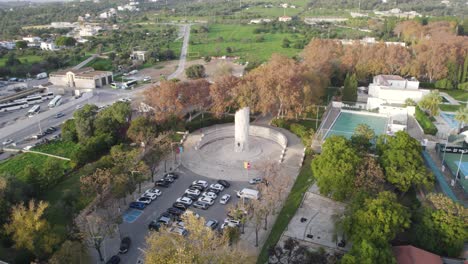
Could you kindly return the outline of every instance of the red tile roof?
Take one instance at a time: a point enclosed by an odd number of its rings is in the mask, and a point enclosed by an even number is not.
[[[396,246],[392,249],[398,264],[443,264],[442,258],[437,255],[421,249],[417,248],[413,246]]]

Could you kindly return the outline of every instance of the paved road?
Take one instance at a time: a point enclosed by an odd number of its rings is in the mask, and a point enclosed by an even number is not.
[[[72,69],[77,70],[83,67],[91,61],[95,59],[97,56],[97,54],[93,54],[92,56],[87,59],[83,61],[77,65],[73,67],[72,68]]]
[[[189,44],[190,32],[191,24],[183,25],[184,35],[183,43],[182,47],[178,66],[175,72],[170,75],[169,75],[168,79],[171,79],[176,78],[181,74],[182,74],[185,68],[185,66],[187,55],[188,48]]]
[[[123,263],[130,264],[137,263],[138,258],[142,258],[143,255],[142,250],[146,250],[145,237],[149,234],[148,225],[152,220],[158,218],[159,215],[167,210],[178,198],[182,196],[184,192],[194,180],[206,180],[211,184],[217,181],[194,173],[182,166],[178,171],[180,177],[168,188],[158,188],[162,191],[162,195],[145,209],[141,215],[132,223],[124,223],[120,225],[121,237],[128,236],[132,239],[132,244],[128,253],[120,255]],[[194,211],[206,219],[214,219],[221,223],[226,217],[227,213],[226,209],[229,204],[236,203],[238,198],[235,195],[235,191],[249,186],[247,182],[231,182],[230,188],[224,190],[220,195],[227,194],[231,194],[231,199],[227,205],[223,205],[219,203],[219,196],[216,200],[215,204],[206,210],[192,208],[188,209]],[[119,243],[119,239],[117,236],[113,239],[106,240],[104,244],[103,250],[106,260],[118,252]],[[95,250],[91,249],[91,253],[95,255]],[[144,187],[141,192],[144,192]]]

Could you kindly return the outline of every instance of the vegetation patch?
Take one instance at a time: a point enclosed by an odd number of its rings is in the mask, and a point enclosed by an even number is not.
[[[425,134],[435,135],[438,131],[436,126],[433,124],[428,115],[424,112],[418,107],[416,107],[415,117],[418,122],[421,126]]]

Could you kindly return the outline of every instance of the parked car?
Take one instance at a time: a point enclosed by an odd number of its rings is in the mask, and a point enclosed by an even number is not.
[[[205,189],[206,188],[200,185],[192,185],[188,188],[191,189],[196,189],[200,191],[204,191]]]
[[[158,195],[154,193],[144,193],[142,196],[142,198],[148,198],[152,200],[150,201],[153,201],[157,199]]]
[[[166,181],[162,180],[157,180],[154,185],[156,186],[165,187],[163,188],[168,188],[170,185],[170,183]]]
[[[194,212],[195,211],[190,210],[186,210],[183,215],[187,216],[190,215],[194,215],[198,220],[200,217],[200,215],[199,214]]]
[[[197,181],[193,181],[192,185],[199,185],[204,187],[205,188],[209,187],[208,186],[208,182],[207,181],[199,180],[195,180]]]
[[[216,220],[208,220],[205,225],[207,227],[213,230],[215,230],[218,226],[218,221]]]
[[[147,197],[141,197],[137,199],[136,202],[145,203],[143,204],[149,205],[152,201],[152,199]]]
[[[145,76],[143,79],[144,82],[151,81],[151,77],[149,76]]]
[[[206,192],[211,192],[216,194],[217,196],[221,191],[220,190],[208,188],[207,190],[206,188]]]
[[[112,256],[106,263],[107,264],[119,264],[120,262],[120,257],[116,255]]]
[[[232,227],[239,227],[240,225],[240,221],[231,219],[230,218],[226,218],[221,226],[221,229],[223,229],[227,226]]]
[[[224,180],[219,180],[217,181],[219,185],[220,184],[226,188],[229,188],[230,187],[230,183],[228,181]]]
[[[168,231],[182,236],[186,236],[188,235],[188,231],[184,228],[178,227],[173,227]]]
[[[186,210],[188,206],[185,204],[180,202],[177,202],[173,203],[172,207],[179,209],[183,211],[185,211]]]
[[[204,202],[198,201],[196,201],[191,205],[195,208],[201,209],[205,210],[209,208],[209,204]]]
[[[179,209],[172,207],[170,208],[168,208],[167,211],[169,214],[179,216],[183,214],[183,211]]]
[[[186,197],[181,197],[177,199],[176,202],[179,202],[187,205],[190,206],[193,202],[190,198]]]
[[[200,198],[199,197],[198,201],[201,202],[205,203],[209,205],[213,205],[214,203],[214,199],[209,198],[209,197],[204,196]]]
[[[3,144],[5,146],[13,143],[13,140],[11,139],[7,139],[6,141],[2,142],[2,146]]]
[[[249,184],[253,184],[251,185],[257,184],[261,182],[262,182],[262,178],[258,177],[254,178],[253,178],[249,180]]]
[[[183,196],[184,197],[186,197],[192,200],[193,201],[197,200],[199,197],[200,196],[185,193]]]
[[[224,186],[220,184],[211,184],[210,187],[211,189],[215,189],[221,191],[225,190],[224,189]]]
[[[190,189],[186,189],[185,192],[187,194],[193,195],[197,195],[197,196],[201,194],[200,190],[196,189],[188,188]]]
[[[146,190],[145,193],[153,193],[157,195],[157,196],[161,196],[162,192],[158,189],[156,188],[153,188]]]
[[[63,113],[57,113],[55,116],[55,118],[60,118],[66,115]]]
[[[52,133],[56,131],[57,129],[54,127],[50,127],[46,129],[45,132],[48,133]]]
[[[167,215],[161,215],[157,221],[158,223],[163,224],[167,226],[168,224],[169,226],[172,221],[170,216],[171,216],[168,212]]]
[[[229,194],[225,194],[221,197],[220,202],[222,204],[227,204],[231,197]]]
[[[153,222],[152,220],[148,226],[148,229],[152,231],[159,231],[160,227],[161,227],[161,223],[159,221],[155,220],[153,220]]]
[[[145,203],[137,202],[131,202],[129,205],[130,208],[138,209],[142,210],[146,208],[146,204]]]
[[[169,172],[171,173],[166,173],[164,176],[164,178],[170,177],[176,179],[180,178],[179,177],[179,176],[178,174],[174,172]]]
[[[119,252],[120,253],[122,254],[127,253],[130,247],[131,243],[131,241],[130,237],[124,237],[121,241]]]
[[[203,191],[202,196],[212,198],[210,199],[215,199],[217,198],[217,194],[213,192],[204,192]]]
[[[169,183],[172,183],[176,180],[174,178],[170,177],[166,177],[162,179],[160,179]]]

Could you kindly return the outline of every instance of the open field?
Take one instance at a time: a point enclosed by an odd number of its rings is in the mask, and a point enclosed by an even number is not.
[[[20,56],[16,57],[20,60],[21,63],[26,64],[30,64],[39,62],[43,60],[44,59],[40,56],[36,55],[23,55],[25,56]],[[4,67],[7,60],[7,58],[6,57],[2,57],[4,58],[0,58],[0,67]]]
[[[189,48],[190,55],[197,58],[204,56],[221,56],[225,55],[232,56],[240,56],[242,60],[249,61],[265,61],[269,59],[273,53],[280,53],[291,57],[298,54],[301,50],[292,48],[283,48],[282,43],[284,38],[288,38],[293,43],[304,38],[300,35],[296,35],[285,33],[274,33],[254,34],[254,29],[260,27],[253,25],[214,24],[209,26],[209,33],[191,33],[191,42]],[[256,38],[263,35],[264,41],[260,42],[256,42]],[[228,47],[232,49],[231,53],[226,52]]]

